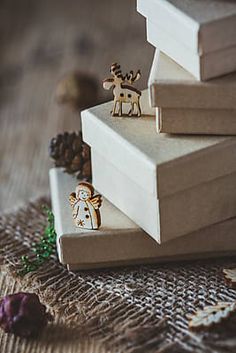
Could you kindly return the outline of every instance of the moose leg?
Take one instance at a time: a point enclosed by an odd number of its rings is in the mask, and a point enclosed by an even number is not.
[[[122,116],[122,103],[123,102],[119,101],[119,108],[118,115],[121,116]]]
[[[112,113],[111,111],[113,117],[114,115],[115,117],[116,108],[117,102],[115,99],[113,106]]]
[[[136,103],[137,107],[137,114],[139,118],[141,115],[141,109],[139,99]]]
[[[131,107],[128,113],[129,116],[132,116],[134,111],[134,104],[135,103],[131,102]]]

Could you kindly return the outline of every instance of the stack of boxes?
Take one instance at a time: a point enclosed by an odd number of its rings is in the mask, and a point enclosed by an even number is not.
[[[235,1],[229,0],[137,0],[137,8],[140,13],[146,17],[147,31],[147,38],[149,42],[166,54],[190,73],[198,80],[207,80],[236,71],[236,38],[235,34],[236,8]]]
[[[154,58],[153,65],[149,81],[152,105],[156,107],[157,129],[160,132],[179,134],[205,134],[232,135],[236,135],[236,74],[232,73],[209,81],[197,81],[193,76],[164,54],[157,50]],[[236,61],[236,55],[234,60]]]
[[[149,80],[149,90],[142,92],[141,103],[143,113],[141,118],[111,117],[112,102],[89,109],[82,113],[82,129],[84,141],[90,145],[92,157],[93,185],[104,196],[104,205],[101,210],[102,220],[101,229],[94,231],[75,229],[67,196],[75,189],[76,180],[57,169],[52,169],[50,175],[53,207],[55,216],[60,261],[72,269],[77,269],[112,266],[138,263],[226,255],[236,253],[236,167],[236,137],[227,135],[236,135],[236,74],[229,74],[216,79],[216,77],[236,70],[236,5],[233,1],[206,0],[138,0],[138,9],[147,19],[147,30],[148,40],[157,47]],[[213,77],[211,81],[202,81]]]
[[[236,17],[236,1],[212,0],[137,0],[137,9],[146,19],[148,41],[157,48],[150,77],[149,84],[151,92],[151,105],[157,108],[157,127],[160,132],[172,133],[232,135],[236,133]]]

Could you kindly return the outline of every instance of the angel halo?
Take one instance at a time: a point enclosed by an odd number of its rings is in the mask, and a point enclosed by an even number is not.
[[[98,229],[101,224],[100,208],[102,204],[102,200],[101,195],[98,194],[94,196],[94,188],[90,183],[86,182],[80,182],[76,188],[75,192],[71,193],[69,199],[71,206],[73,209],[72,215],[76,226],[80,228],[89,229]]]

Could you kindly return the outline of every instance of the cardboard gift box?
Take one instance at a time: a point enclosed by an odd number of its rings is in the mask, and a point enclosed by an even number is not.
[[[146,17],[147,27],[147,38],[149,42],[169,56],[194,75],[198,80],[205,80],[229,73],[236,70],[236,2],[230,2],[210,0],[206,1],[184,0],[137,0],[137,10]]]
[[[156,240],[160,243],[192,232],[236,215],[236,139],[231,137],[213,136],[171,136],[155,133],[155,112],[149,107],[147,90],[142,94],[141,103],[143,113],[142,118],[112,117],[110,113],[113,103],[107,103],[82,112],[82,129],[84,141],[90,145],[92,149],[93,182],[98,191]]]
[[[92,269],[124,265],[132,265],[136,264],[204,258],[232,255],[236,253],[236,239],[235,235],[236,225],[236,218],[213,225],[196,232],[161,245],[158,244],[126,216],[104,198],[101,213],[102,224],[100,230],[85,230],[75,227],[72,217],[72,212],[68,199],[70,194],[75,188],[78,182],[76,178],[63,172],[60,168],[54,168],[50,170],[50,177],[51,197],[57,236],[57,248],[60,262],[66,265],[71,270],[77,270]]]
[[[158,132],[172,133],[179,134],[206,134],[229,135],[236,135],[236,109],[188,109],[176,108],[157,108],[156,112],[157,124],[157,128]]]
[[[199,82],[189,73],[164,54],[157,50],[154,57],[149,79],[149,85],[151,105],[159,108],[157,116],[158,128],[158,132],[175,133],[193,133],[232,135],[236,134],[236,74],[231,74],[206,82]]]

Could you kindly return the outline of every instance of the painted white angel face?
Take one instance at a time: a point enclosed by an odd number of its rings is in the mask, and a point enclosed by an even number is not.
[[[85,201],[91,198],[91,192],[90,192],[86,190],[80,189],[82,190],[79,190],[78,198],[81,200]]]

